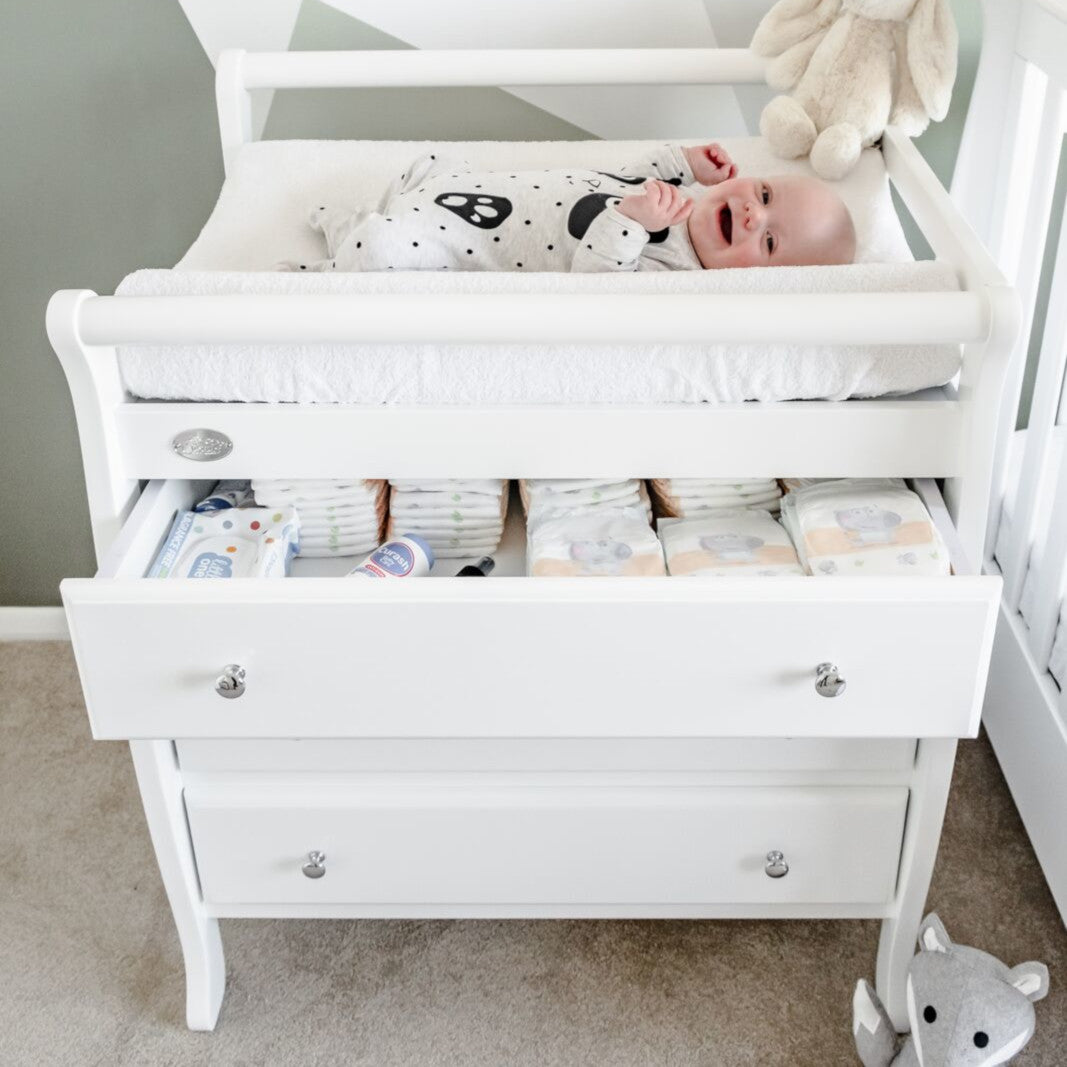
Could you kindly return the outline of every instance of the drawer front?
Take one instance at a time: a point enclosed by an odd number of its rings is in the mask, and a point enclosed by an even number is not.
[[[187,790],[186,801],[204,899],[210,905],[263,904],[423,904],[454,905],[783,903],[884,905],[893,898],[908,792],[906,788],[720,788],[647,786],[409,787],[309,784],[308,780],[251,787],[237,779],[220,783],[207,776]],[[311,879],[301,870],[312,850],[325,853],[325,875]],[[765,870],[768,852],[781,851],[789,868],[784,877],[772,878]]]
[[[805,577],[738,579],[665,578],[451,578],[380,581],[325,577],[207,582],[142,579],[175,511],[195,499],[195,485],[157,482],[147,488],[96,578],[68,580],[61,585],[93,730],[98,738],[724,738],[902,738],[974,735],[977,731],[999,595],[999,579],[979,576],[824,579]],[[245,670],[245,690],[236,700],[220,697],[215,681],[230,663]],[[836,664],[848,685],[830,699],[816,692],[816,667]],[[521,508],[509,520],[509,552],[522,554]]]
[[[94,735],[101,738],[218,737],[416,737],[591,736],[878,737],[969,736],[977,732],[998,580],[965,578],[827,581],[812,578],[711,581],[675,579],[445,579],[381,584],[340,579],[243,580],[239,589],[224,583],[77,580],[64,583],[64,593]],[[815,691],[816,666],[836,663],[848,685],[838,697],[824,698]],[[221,698],[215,680],[228,663],[246,668],[246,690],[237,700]]]

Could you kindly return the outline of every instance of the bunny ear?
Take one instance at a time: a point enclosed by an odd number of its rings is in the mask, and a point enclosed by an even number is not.
[[[842,0],[780,0],[762,19],[753,36],[750,47],[758,55],[772,57],[780,55],[788,49],[827,27],[838,15],[842,6]]]
[[[907,50],[909,73],[916,92],[930,118],[940,122],[947,113],[957,69],[958,33],[948,0],[918,0],[911,17],[907,31]]]

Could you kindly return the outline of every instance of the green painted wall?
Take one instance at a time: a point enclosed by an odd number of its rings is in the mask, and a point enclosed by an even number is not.
[[[125,274],[142,266],[170,266],[194,239],[214,203],[221,179],[210,65],[175,0],[38,1],[0,5],[0,102],[6,154],[0,170],[0,477],[5,507],[5,546],[0,561],[0,604],[56,604],[62,576],[92,574],[93,558],[76,431],[65,381],[44,334],[44,306],[55,289],[79,286],[109,293]],[[584,131],[496,90],[412,91],[376,93],[318,92],[278,94],[265,133],[271,137],[309,136],[564,139],[587,137]],[[978,0],[953,0],[961,31],[961,74],[951,116],[922,137],[920,146],[945,182],[950,178],[970,92],[979,34]],[[312,0],[305,0],[292,40],[295,48],[393,47],[399,43]]]
[[[170,266],[195,238],[217,196],[222,170],[213,115],[212,68],[177,3],[167,0],[38,1],[0,4],[0,105],[4,145],[0,174],[0,480],[3,489],[5,544],[0,557],[0,604],[57,604],[57,585],[62,576],[92,574],[94,565],[76,430],[66,382],[44,333],[45,306],[51,294],[59,288],[88,288],[108,294],[126,273],[143,266]]]

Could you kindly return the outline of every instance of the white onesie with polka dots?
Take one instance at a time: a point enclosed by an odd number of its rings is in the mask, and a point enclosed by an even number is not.
[[[623,196],[636,192],[647,178],[659,178],[686,189],[695,180],[680,146],[665,145],[614,173],[579,169],[473,172],[431,153],[418,158],[375,206],[355,210],[327,204],[315,207],[310,221],[326,238],[328,258],[320,262],[294,265],[294,269],[327,271],[443,270],[588,272],[702,269],[683,224],[651,234],[614,209]]]

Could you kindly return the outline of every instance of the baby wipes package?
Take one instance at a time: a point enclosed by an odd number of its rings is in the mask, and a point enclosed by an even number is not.
[[[178,514],[160,552],[148,573],[148,577],[208,579],[224,579],[242,577],[284,577],[288,575],[291,559],[299,549],[298,520],[294,508],[231,508],[207,512],[186,511]]]

